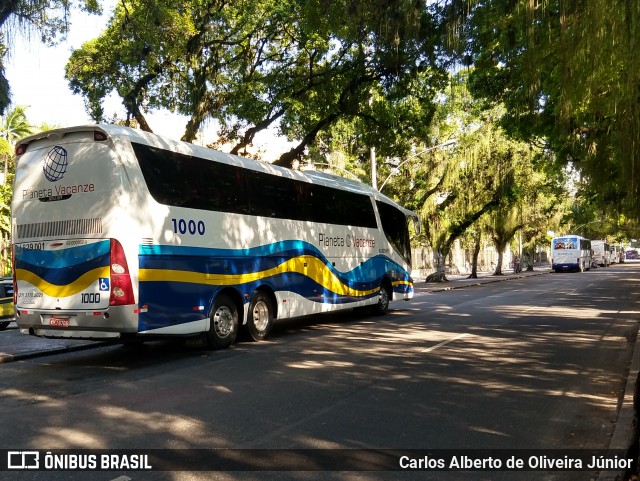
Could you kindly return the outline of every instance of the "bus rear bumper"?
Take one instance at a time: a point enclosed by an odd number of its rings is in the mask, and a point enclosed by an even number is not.
[[[100,311],[35,310],[26,310],[16,309],[16,324],[22,333],[49,338],[68,338],[101,340],[118,338],[124,333],[138,333],[138,314],[134,312],[133,306],[113,306],[106,310]]]
[[[556,271],[556,272],[567,271],[576,271],[580,270],[580,265],[577,263],[554,263],[556,264],[552,264],[552,269]]]
[[[40,337],[61,339],[62,338],[71,339],[96,340],[94,341],[107,340],[115,340],[121,337],[121,332],[91,331],[77,331],[79,330],[68,331],[57,329],[30,328],[28,329],[21,329],[21,333]]]

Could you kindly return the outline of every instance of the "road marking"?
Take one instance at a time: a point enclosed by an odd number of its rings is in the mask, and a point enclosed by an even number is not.
[[[419,351],[422,353],[428,353],[433,351],[450,343],[460,339],[468,335],[468,333],[464,333],[447,340],[423,350]]]

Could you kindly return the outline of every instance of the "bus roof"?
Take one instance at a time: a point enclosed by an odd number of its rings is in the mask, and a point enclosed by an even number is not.
[[[292,178],[326,186],[371,196],[378,200],[396,205],[407,215],[418,221],[418,217],[416,213],[397,205],[393,200],[364,183],[331,174],[309,170],[299,171],[223,152],[182,141],[178,141],[170,138],[128,127],[108,124],[89,124],[78,126],[51,130],[42,132],[23,138],[17,143],[16,152],[20,146],[26,147],[32,142],[44,139],[56,138],[63,139],[67,134],[82,132],[95,132],[100,132],[109,137],[125,137],[130,141],[176,152],[205,158],[219,162],[237,165],[239,164],[246,168],[284,177]]]
[[[565,235],[557,236],[552,239],[556,239],[573,238],[586,239],[586,238],[576,234],[567,234]]]

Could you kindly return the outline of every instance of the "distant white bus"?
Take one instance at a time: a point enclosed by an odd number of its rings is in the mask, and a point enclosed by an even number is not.
[[[552,269],[557,272],[566,271],[577,271],[582,272],[591,268],[591,241],[581,236],[569,234],[565,236],[553,238],[551,244],[551,257]]]
[[[611,264],[624,262],[624,250],[621,245],[616,244],[612,244],[610,248],[610,260]]]
[[[45,132],[26,138],[18,144],[12,219],[16,321],[22,332],[40,336],[107,339],[202,335],[212,348],[225,348],[234,342],[238,329],[245,329],[249,337],[259,341],[267,336],[274,320],[371,305],[379,313],[387,312],[390,301],[413,298],[408,221],[417,216],[365,184],[319,173],[294,171],[118,126],[94,125]]]
[[[592,254],[592,261],[594,265],[605,267],[609,266],[611,262],[611,247],[606,241],[602,240],[591,240]]]

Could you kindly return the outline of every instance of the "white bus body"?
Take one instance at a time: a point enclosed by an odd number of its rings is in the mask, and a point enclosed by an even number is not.
[[[591,266],[591,241],[580,236],[574,235],[567,235],[553,238],[551,242],[551,253],[552,269],[557,272],[564,271],[583,271],[588,270]]]
[[[202,333],[212,347],[226,347],[234,341],[238,328],[244,325],[251,337],[259,341],[267,335],[273,320],[364,306],[385,312],[390,300],[411,299],[413,292],[407,219],[416,216],[364,184],[319,173],[294,171],[118,126],[94,125],[51,131],[25,138],[17,147],[17,167],[12,211],[16,320],[21,332],[50,337],[71,337],[95,339],[165,335],[191,335]]]
[[[610,245],[606,241],[602,240],[591,240],[591,245],[593,253],[592,256],[593,263],[600,266],[605,267],[609,266],[611,262],[610,259],[611,254],[610,249]]]

